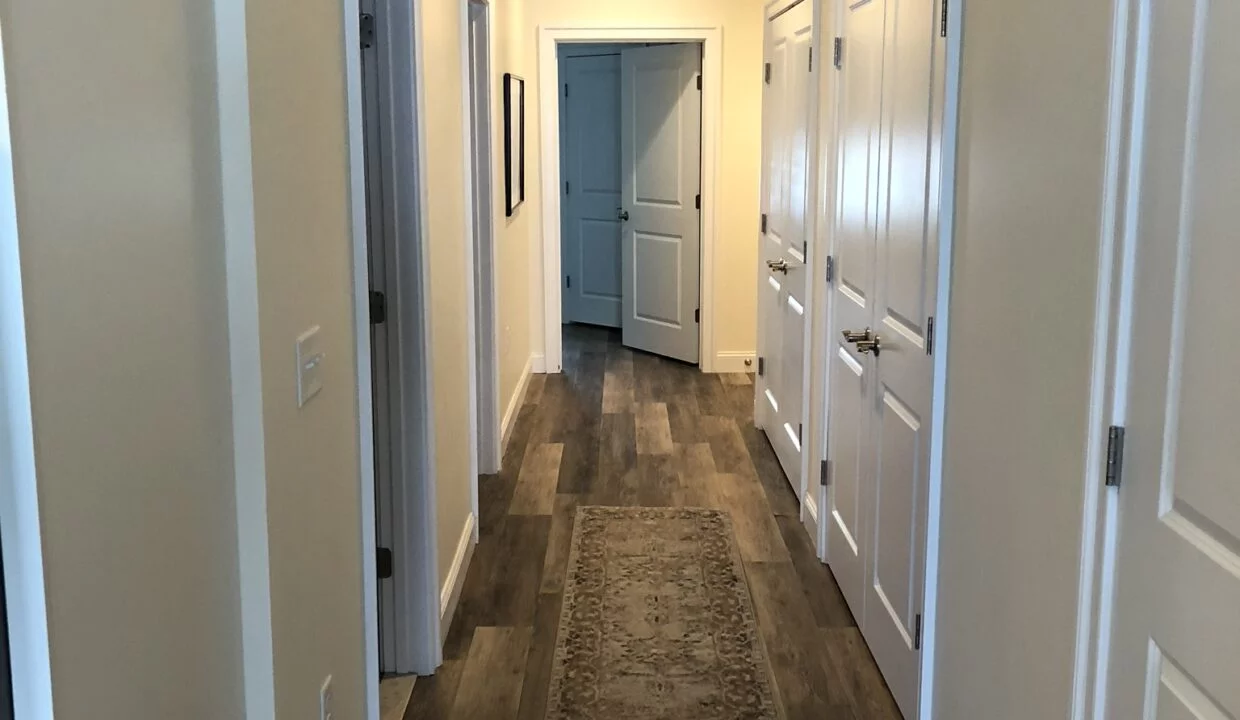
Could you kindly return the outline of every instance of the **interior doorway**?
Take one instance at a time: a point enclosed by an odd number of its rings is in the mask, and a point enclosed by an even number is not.
[[[558,65],[563,90],[559,99],[561,213],[562,321],[620,329],[624,345],[693,364],[700,361],[701,256],[702,50],[700,43],[559,44]]]

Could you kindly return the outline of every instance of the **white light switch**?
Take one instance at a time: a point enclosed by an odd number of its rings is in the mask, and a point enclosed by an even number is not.
[[[298,338],[296,347],[298,386],[298,406],[302,407],[322,389],[323,385],[321,375],[326,354],[320,350],[320,326],[315,326],[307,331]]]

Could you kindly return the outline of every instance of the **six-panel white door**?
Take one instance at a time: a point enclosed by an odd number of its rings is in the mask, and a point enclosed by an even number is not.
[[[764,95],[764,206],[765,226],[760,238],[759,331],[760,376],[756,387],[756,422],[764,429],[799,500],[801,492],[801,461],[806,292],[808,287],[806,257],[808,235],[810,150],[809,133],[812,115],[811,49],[813,45],[813,2],[802,0],[788,7],[773,7],[767,26],[767,82]]]
[[[699,212],[701,137],[701,100],[698,82],[701,71],[701,47],[695,43],[626,48],[621,53],[621,205],[618,210],[622,225],[622,328],[624,345],[691,363],[699,362],[700,217]]]
[[[1240,6],[1230,1],[1149,2],[1145,20],[1148,77],[1139,77],[1137,87],[1144,91],[1145,118],[1133,160],[1141,167],[1133,292],[1126,440],[1118,545],[1118,569],[1107,717],[1119,720],[1233,720],[1240,716],[1240,448],[1238,437],[1240,328],[1234,300],[1240,245],[1236,229],[1236,200],[1240,195],[1240,47],[1233,38],[1240,29]]]

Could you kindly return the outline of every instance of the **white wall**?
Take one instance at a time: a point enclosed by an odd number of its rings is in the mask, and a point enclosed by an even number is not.
[[[107,3],[44,3],[4,0],[0,4],[9,100],[24,299],[54,700],[57,717],[68,718],[237,718],[242,706],[236,531],[231,445],[228,337],[214,97],[211,5],[191,0],[123,0]]]
[[[946,407],[935,691],[935,718],[992,718],[1040,720],[1069,717],[1072,699],[1086,490],[1085,480],[1095,298],[1100,236],[1112,15],[1111,3],[991,0],[969,4],[965,12],[961,90],[958,179]]]

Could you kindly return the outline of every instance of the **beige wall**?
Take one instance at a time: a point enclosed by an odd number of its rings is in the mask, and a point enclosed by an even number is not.
[[[342,11],[338,0],[305,0],[290,15],[290,5],[272,0],[253,0],[247,4],[254,195],[258,272],[271,578],[271,606],[277,714],[281,717],[317,717],[319,687],[327,675],[333,675],[337,708],[349,715],[360,710],[364,690],[360,519],[352,272]],[[321,325],[324,390],[303,408],[297,408],[295,341],[304,330]]]
[[[668,25],[721,26],[723,38],[723,90],[718,167],[718,200],[720,208],[714,270],[715,352],[756,352],[756,277],[761,150],[761,77],[763,34],[763,3],[759,0],[549,0],[526,0],[525,38],[529,48],[526,61],[528,144],[526,213],[541,213],[539,81],[535,54],[538,26],[631,27]],[[541,353],[545,334],[542,320],[543,294],[541,226],[545,219],[531,223],[529,251],[533,257],[532,298],[534,318],[531,334],[536,353]]]
[[[529,0],[496,0],[492,5],[493,18],[492,101],[493,110],[492,127],[494,208],[497,250],[497,290],[499,303],[498,330],[501,417],[510,410],[515,421],[516,393],[532,355],[541,353],[541,343],[535,346],[532,336],[532,322],[542,306],[532,306],[534,248],[540,247],[534,236],[537,212],[533,200],[527,200],[510,219],[505,215],[503,95],[502,80],[504,73],[509,72],[528,79],[534,74],[532,33],[528,32],[525,6]],[[532,150],[530,143],[538,134],[527,122],[527,159]],[[527,175],[527,188],[533,183]]]
[[[49,3],[3,0],[0,6],[9,99],[22,268],[55,713],[60,718],[242,718],[241,640],[230,409],[229,346],[214,93],[211,4],[191,0],[119,0],[107,3]]]
[[[949,720],[964,718],[1045,719],[1070,717],[1080,573],[1094,315],[1101,218],[1112,19],[1111,3],[1084,4],[1067,0],[991,0],[968,5],[963,42],[955,239],[952,284],[943,481],[934,717]],[[1054,37],[1054,52],[1046,52],[1047,37]]]

